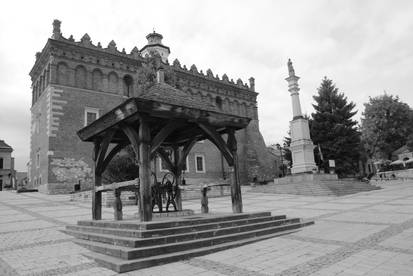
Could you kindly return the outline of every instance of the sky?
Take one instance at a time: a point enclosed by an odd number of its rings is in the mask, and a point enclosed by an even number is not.
[[[236,81],[240,77],[245,83],[252,75],[255,79],[261,132],[267,145],[280,142],[287,134],[292,116],[291,101],[286,80],[288,73],[287,64],[288,58],[292,59],[300,87],[300,98],[303,112],[309,115],[313,112],[313,98],[324,76],[330,78],[348,99],[356,104],[357,114],[354,119],[359,120],[368,99],[385,93],[398,95],[403,102],[413,105],[413,1],[321,0],[284,1],[240,0],[142,1],[138,0],[106,1],[73,0],[69,1],[23,1],[16,0],[3,3],[0,13],[0,138],[13,147],[16,167],[20,171],[25,171],[29,159],[31,87],[30,78],[28,74],[35,62],[35,53],[41,50],[52,33],[52,20],[57,19],[62,21],[61,29],[65,37],[73,36],[77,42],[87,32],[94,43],[100,42],[105,47],[113,38],[119,49],[125,48],[128,53],[135,46],[142,48],[146,43],[145,35],[154,30],[164,36],[163,43],[171,48],[170,63],[176,58],[189,68],[193,64],[205,72],[209,68],[221,76],[225,73]]]

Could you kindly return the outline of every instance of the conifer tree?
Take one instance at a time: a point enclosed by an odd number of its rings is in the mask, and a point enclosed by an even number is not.
[[[313,97],[315,101],[314,108],[316,113],[312,113],[312,118],[310,130],[314,145],[320,145],[321,150],[325,161],[322,167],[326,168],[328,160],[335,160],[337,174],[342,175],[348,175],[355,174],[358,170],[358,161],[360,153],[360,134],[356,126],[358,122],[351,118],[358,112],[354,111],[355,105],[353,102],[348,102],[343,93],[340,93],[331,80],[325,77],[318,89],[318,94]]]

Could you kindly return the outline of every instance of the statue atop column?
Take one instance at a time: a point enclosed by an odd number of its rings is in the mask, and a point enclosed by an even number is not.
[[[308,120],[303,117],[299,96],[299,89],[298,83],[299,77],[295,75],[295,72],[291,60],[289,59],[287,64],[289,73],[289,77],[286,78],[288,85],[292,101],[293,120],[290,122],[291,140],[290,150],[292,151],[293,166],[291,170],[293,174],[313,172],[317,169],[314,161],[314,155],[313,151],[314,147],[313,143],[310,137],[310,133]]]

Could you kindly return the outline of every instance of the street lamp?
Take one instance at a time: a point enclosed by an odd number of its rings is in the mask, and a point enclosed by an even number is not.
[[[280,152],[281,163],[281,167],[282,177],[284,177],[285,176],[284,171],[283,155],[282,148],[278,142],[276,145],[277,148]]]

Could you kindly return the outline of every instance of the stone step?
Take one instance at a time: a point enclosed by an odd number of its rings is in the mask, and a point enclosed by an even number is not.
[[[192,225],[209,223],[218,222],[230,221],[242,219],[271,216],[271,212],[259,212],[255,213],[248,213],[235,214],[220,216],[207,216],[203,215],[195,216],[189,216],[174,220],[143,222],[119,221],[92,220],[84,221],[78,221],[78,226],[86,226],[103,227],[123,229],[144,230],[156,229],[169,228]]]
[[[229,225],[224,226],[218,224],[211,228],[202,231],[198,229],[188,229],[179,233],[175,233],[174,228],[170,229],[171,231],[169,235],[147,238],[126,237],[118,236],[116,230],[110,234],[99,233],[97,227],[91,227],[85,230],[85,227],[78,229],[68,226],[66,230],[61,230],[65,233],[77,237],[75,238],[110,244],[128,247],[141,247],[168,244],[217,236],[248,231],[251,230],[296,223],[300,222],[299,218],[289,219],[281,219],[278,217],[269,217],[261,221],[253,220],[245,221],[241,224]],[[111,229],[103,229],[106,230],[113,230]]]
[[[101,234],[114,235],[124,237],[144,238],[156,236],[162,236],[192,232],[213,229],[237,226],[261,222],[269,221],[286,219],[286,215],[281,215],[279,216],[267,216],[251,217],[243,219],[234,220],[219,222],[212,222],[208,223],[183,226],[169,228],[165,228],[149,230],[138,230],[118,228],[88,226],[70,225],[66,227],[66,230],[73,231],[83,232],[85,233],[89,232]]]
[[[254,237],[242,240],[234,241],[216,245],[200,248],[198,248],[177,252],[148,257],[136,260],[124,260],[94,252],[86,253],[82,254],[92,259],[101,265],[105,267],[120,273],[141,269],[153,266],[177,261],[188,258],[200,256],[211,253],[244,245],[262,240],[293,233],[298,229],[294,229]]]
[[[82,240],[75,240],[76,243],[98,253],[108,255],[125,260],[129,260],[156,256],[160,257],[161,255],[196,249],[199,248],[209,247],[221,244],[242,240],[289,230],[297,229],[311,223],[312,222],[304,223],[298,222],[300,223],[290,223],[290,224],[274,226],[260,229],[249,229],[249,231],[237,233],[233,233],[222,235],[215,237],[203,238],[195,240],[183,241],[183,242],[137,248],[130,248],[121,246],[106,244],[98,242]]]

